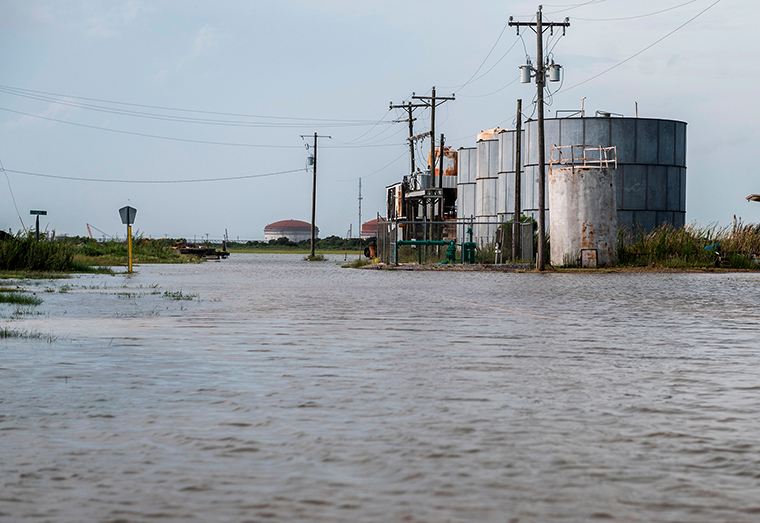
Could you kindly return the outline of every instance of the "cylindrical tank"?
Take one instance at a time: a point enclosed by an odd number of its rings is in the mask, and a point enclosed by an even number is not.
[[[620,117],[590,117],[586,118],[554,118],[545,120],[545,154],[548,169],[550,149],[554,145],[560,146],[581,144],[598,145],[605,147],[616,146],[618,167],[615,172],[617,191],[617,206],[618,226],[629,228],[641,227],[648,232],[663,223],[669,223],[677,227],[684,225],[686,220],[686,123],[672,120]],[[523,158],[525,169],[522,185],[522,200],[525,214],[536,217],[538,209],[538,168],[537,121],[526,121],[523,143]],[[554,211],[549,204],[549,216]]]
[[[461,148],[458,150],[457,173],[457,217],[461,220],[468,219],[475,216],[477,157],[477,148]],[[467,227],[460,225],[457,235],[461,242],[464,237]]]
[[[617,216],[616,187],[614,170],[608,168],[563,166],[550,169],[548,177],[550,216],[550,232],[551,264],[557,266],[607,266],[617,264]]]
[[[475,214],[478,222],[473,231],[479,244],[493,243],[498,220],[497,213],[499,142],[497,138],[478,141],[477,146],[477,164]]]
[[[512,218],[514,214],[515,190],[515,168],[514,153],[516,142],[516,131],[503,131],[499,136],[499,176],[497,202],[497,211],[501,221],[506,221]]]

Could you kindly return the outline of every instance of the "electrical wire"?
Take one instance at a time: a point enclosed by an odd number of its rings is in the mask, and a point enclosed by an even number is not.
[[[585,18],[573,17],[574,20],[589,21],[596,22],[619,21],[629,20],[642,18],[652,16],[674,10],[687,5],[697,2],[699,0],[691,0],[669,8],[654,12],[638,15],[626,17],[610,18],[603,19]]]
[[[520,79],[518,75],[514,80],[503,86],[497,90],[492,92],[480,95],[459,95],[461,96],[469,98],[478,98],[491,96],[500,92],[512,85]]]
[[[353,181],[359,178],[363,179],[368,178],[377,174],[386,169],[397,162],[406,155],[408,151],[406,151],[398,157],[386,165],[375,171],[367,175],[363,175],[359,177],[347,179],[336,179],[326,178],[331,181],[342,182]]]
[[[10,193],[13,204],[19,219],[22,225],[23,230],[26,232],[26,228],[21,217],[17,204],[8,175],[1,160],[0,161],[0,170],[2,170],[6,178]]]
[[[299,149],[303,146],[295,145],[283,145],[255,144],[213,141],[182,138],[130,131],[102,127],[74,122],[22,112],[2,107],[0,107],[0,110],[34,118],[86,128],[114,133],[158,139],[180,142],[225,146],[239,147],[258,148]],[[373,144],[369,145],[362,145],[324,146],[328,148],[350,148],[383,147],[394,146],[399,144]]]
[[[456,93],[469,84],[482,68],[495,49],[504,34],[504,33],[509,26],[509,22],[508,20],[502,29],[498,37],[486,56],[478,67],[468,80],[453,92]]]
[[[591,0],[578,4],[572,5],[564,9],[559,9],[561,10],[545,13],[550,15],[577,9],[577,8],[589,5],[601,3],[605,2],[607,0]],[[556,7],[563,7],[560,5],[556,5]],[[552,7],[552,5],[547,5],[547,7]]]
[[[183,123],[235,127],[273,128],[282,127],[286,128],[303,127],[304,122],[290,122],[286,123],[278,122],[252,122],[208,119],[204,118],[192,118],[168,115],[164,115],[96,106],[89,104],[75,103],[48,97],[32,95],[25,95],[16,93],[0,88],[0,93],[4,93],[44,102],[103,113],[147,119]],[[321,128],[350,127],[373,125],[365,123],[342,123],[336,124],[311,122],[308,126]],[[374,123],[373,128],[380,123]]]
[[[305,122],[359,123],[369,125],[373,124],[374,120],[349,120],[310,118],[300,117],[272,116],[210,111],[141,104],[132,103],[102,99],[77,96],[25,89],[4,85],[0,85],[0,90],[38,95],[55,96],[63,98],[67,98],[134,107],[180,112],[249,118],[255,118],[281,120],[289,120]]]
[[[603,71],[579,83],[575,84],[567,88],[562,92],[566,92],[579,86],[591,81],[624,64],[648,50],[664,40],[690,23],[719,3],[722,0],[717,0],[711,4],[696,15],[662,37],[633,55],[623,60]]]
[[[23,175],[63,180],[93,182],[108,183],[150,184],[171,184],[186,183],[213,182],[268,177],[304,171],[304,168],[262,174],[246,175],[226,177],[182,180],[135,180],[113,179],[102,179],[78,177],[55,175],[16,170],[8,169],[3,169],[3,171]]]

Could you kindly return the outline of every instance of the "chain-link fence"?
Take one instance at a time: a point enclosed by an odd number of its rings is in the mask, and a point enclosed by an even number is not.
[[[379,222],[377,236],[377,256],[383,263],[392,264],[415,262],[422,264],[440,263],[447,260],[447,253],[451,257],[452,251],[450,247],[453,243],[456,262],[479,263],[503,263],[509,261],[533,262],[535,258],[535,222],[520,222],[517,227],[518,241],[516,256],[513,256],[512,238],[514,226],[513,222],[503,222],[494,219],[471,218],[458,220],[438,221],[406,221],[396,220]]]

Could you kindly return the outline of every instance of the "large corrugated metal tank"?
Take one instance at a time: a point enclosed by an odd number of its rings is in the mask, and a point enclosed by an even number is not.
[[[551,146],[584,145],[617,146],[616,194],[618,225],[630,228],[638,226],[650,230],[666,222],[678,227],[684,225],[686,217],[686,123],[671,120],[617,117],[545,119],[545,152],[548,170]],[[523,207],[528,215],[538,216],[538,173],[537,122],[529,120],[526,124],[523,152],[525,175],[523,179]]]
[[[553,165],[548,174],[551,242],[551,264],[555,266],[575,266],[587,260],[593,260],[590,266],[609,266],[617,263],[617,214],[615,173],[613,169],[594,167],[578,167],[562,165]]]
[[[477,160],[477,148],[461,148],[458,150],[457,173],[457,216],[459,220],[468,219],[475,216],[476,186]],[[462,241],[466,241],[465,234],[467,227],[460,225],[457,231],[457,237]]]
[[[497,208],[498,216],[502,222],[513,219],[515,204],[515,152],[517,132],[513,131],[502,131],[499,135],[499,182]],[[521,198],[524,198],[525,190],[521,185]]]
[[[497,213],[498,187],[499,143],[498,139],[477,141],[477,157],[475,215],[480,222],[474,229],[475,241],[481,244],[493,242],[498,220]]]

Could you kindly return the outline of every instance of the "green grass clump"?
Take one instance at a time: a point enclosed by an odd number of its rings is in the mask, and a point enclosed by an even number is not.
[[[68,244],[59,242],[37,241],[32,234],[26,236],[12,237],[0,242],[0,271],[26,271],[49,272],[74,272],[82,268],[74,262],[74,249]]]
[[[164,298],[178,301],[183,300],[191,300],[197,297],[199,295],[191,293],[185,294],[181,291],[166,291],[163,295]]]
[[[740,224],[720,228],[714,224],[703,228],[693,223],[677,229],[669,224],[664,224],[649,232],[641,230],[630,231],[621,227],[618,236],[618,264],[624,266],[648,266],[652,265],[673,268],[722,267],[740,269],[760,268],[754,261],[754,257],[760,252],[760,225],[750,224],[746,225]]]
[[[30,331],[14,329],[4,327],[0,329],[0,339],[8,339],[12,338],[23,339],[45,339],[51,343],[57,339],[57,337],[50,334],[45,334],[35,331]]]
[[[310,254],[304,257],[304,261],[325,261],[326,257],[322,254],[321,253],[317,253],[313,255]]]
[[[370,259],[363,257],[355,259],[354,261],[342,265],[343,268],[358,268],[375,263],[379,262],[378,258]]]
[[[6,303],[27,306],[36,306],[41,304],[43,300],[36,296],[13,291],[12,293],[0,293],[0,303]]]

